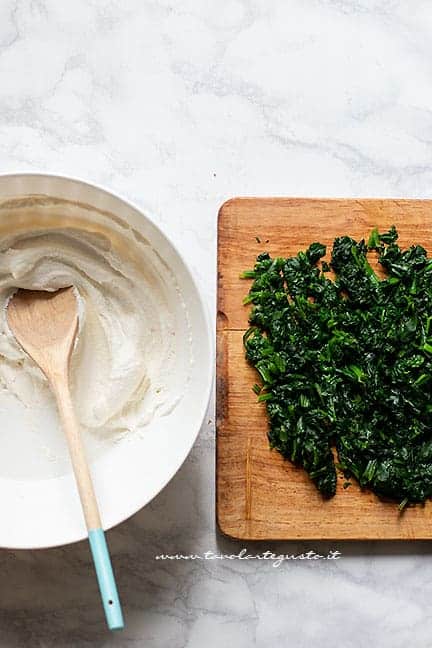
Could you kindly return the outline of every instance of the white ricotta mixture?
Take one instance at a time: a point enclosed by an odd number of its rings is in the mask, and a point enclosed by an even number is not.
[[[17,288],[52,290],[72,285],[77,289],[80,305],[80,327],[71,367],[72,393],[80,423],[91,434],[114,440],[142,428],[154,417],[169,413],[176,405],[187,387],[191,362],[191,342],[187,314],[179,285],[169,267],[143,237],[120,219],[80,204],[40,197],[0,205],[0,388],[13,395],[26,408],[49,408],[55,411],[55,404],[44,375],[17,343],[8,328],[5,316],[7,301]]]

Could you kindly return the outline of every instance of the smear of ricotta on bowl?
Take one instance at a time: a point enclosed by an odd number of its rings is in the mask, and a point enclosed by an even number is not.
[[[71,366],[72,393],[79,420],[95,452],[130,433],[142,430],[154,417],[169,414],[180,400],[188,384],[192,359],[192,345],[187,311],[180,287],[169,266],[143,236],[118,217],[83,204],[39,196],[17,199],[0,205],[0,390],[16,399],[28,411],[49,410],[55,418],[55,403],[43,374],[17,343],[8,328],[6,320],[6,304],[16,288],[52,290],[71,285],[75,286],[80,306],[79,332]],[[41,439],[41,447],[55,461],[55,452]]]

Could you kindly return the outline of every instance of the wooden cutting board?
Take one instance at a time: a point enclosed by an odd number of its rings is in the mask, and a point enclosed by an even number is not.
[[[266,250],[273,256],[292,256],[315,240],[331,246],[335,236],[347,234],[357,239],[367,237],[374,226],[386,231],[393,223],[399,229],[401,246],[418,243],[432,251],[432,200],[421,200],[240,198],[227,201],[219,211],[218,236],[217,390],[217,519],[221,531],[231,537],[248,540],[277,539],[432,539],[432,503],[409,508],[400,514],[396,504],[383,502],[370,492],[362,492],[355,483],[345,491],[342,487],[344,477],[339,475],[337,495],[330,500],[323,500],[303,470],[295,467],[278,453],[269,449],[267,438],[268,426],[264,404],[258,404],[251,387],[257,380],[256,371],[245,362],[241,337],[248,326],[248,307],[241,304],[249,289],[250,281],[238,279],[241,272],[253,267],[257,254]]]

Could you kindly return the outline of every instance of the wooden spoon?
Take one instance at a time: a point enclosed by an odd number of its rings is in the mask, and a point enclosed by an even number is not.
[[[10,329],[21,346],[43,371],[55,395],[62,425],[66,436],[73,468],[88,532],[88,536],[108,626],[112,630],[123,628],[123,618],[115,580],[90,473],[75,414],[69,387],[69,364],[78,328],[78,305],[72,286],[55,292],[18,290],[10,300],[7,309],[7,320]]]

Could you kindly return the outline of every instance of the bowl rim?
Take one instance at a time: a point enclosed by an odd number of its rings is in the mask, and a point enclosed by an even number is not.
[[[151,494],[145,503],[139,506],[131,505],[116,522],[102,525],[105,530],[111,529],[126,521],[151,502],[168,484],[174,477],[183,465],[190,453],[202,428],[209,406],[214,383],[215,345],[209,308],[201,286],[193,275],[191,268],[181,252],[168,234],[155,221],[151,210],[139,206],[120,192],[113,191],[102,184],[86,180],[78,176],[56,173],[45,171],[38,172],[31,170],[20,170],[9,172],[0,172],[0,181],[30,177],[68,181],[74,183],[83,185],[91,189],[105,193],[110,197],[123,203],[136,212],[146,218],[161,238],[168,242],[178,256],[189,279],[195,291],[205,324],[205,334],[208,345],[208,368],[205,377],[205,387],[197,419],[199,423],[188,444],[176,463],[176,467],[169,470],[165,479]],[[15,550],[39,550],[71,545],[86,539],[89,535],[85,532],[77,534],[75,538],[66,542],[53,541],[35,545],[27,542],[12,545],[0,544],[0,548]]]

